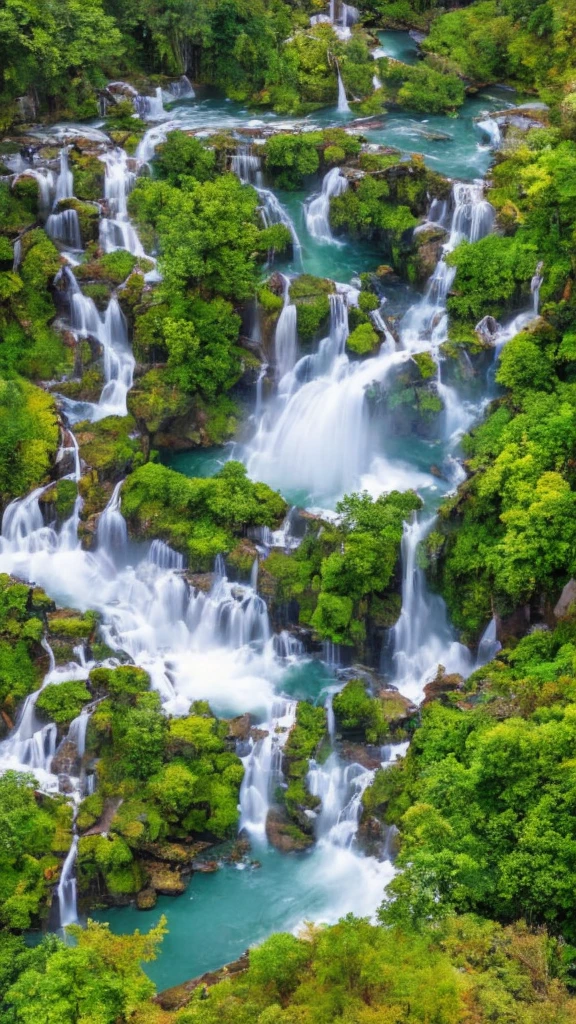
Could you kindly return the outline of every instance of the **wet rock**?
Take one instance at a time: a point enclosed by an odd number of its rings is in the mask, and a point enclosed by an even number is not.
[[[219,870],[219,863],[215,860],[206,861],[198,860],[194,860],[192,863],[192,870],[199,873],[214,873]]]
[[[376,770],[381,767],[382,757],[379,747],[357,743],[345,742],[341,746],[339,751],[343,759],[351,763],[357,763],[370,770]]]
[[[398,690],[390,688],[380,689],[377,695],[382,705],[383,709],[384,715],[392,730],[408,726],[411,720],[417,712],[417,707],[406,697],[401,694]]]
[[[250,737],[251,723],[251,717],[249,713],[246,713],[230,720],[229,725],[229,729],[228,736],[236,740],[246,740]]]
[[[139,892],[136,897],[136,905],[139,910],[147,910],[151,909],[156,905],[157,899],[157,892],[152,888],[147,887]]]
[[[154,1000],[158,1004],[165,1010],[176,1010],[186,1006],[190,1001],[195,990],[200,987],[206,989],[226,979],[242,973],[249,968],[249,954],[247,950],[238,960],[226,965],[217,971],[206,973],[199,977],[165,990],[157,995]]]
[[[214,582],[215,576],[213,572],[205,573],[193,573],[185,572],[184,576],[188,583],[196,590],[205,593],[209,593],[212,588]]]
[[[433,272],[441,255],[443,245],[447,236],[447,232],[444,228],[434,225],[423,225],[421,230],[414,233],[414,244],[416,249],[413,262],[414,267],[419,281],[427,280]]]
[[[295,825],[279,810],[269,810],[266,822],[266,835],[269,842],[273,847],[283,853],[300,852],[310,847],[313,843],[313,837],[304,833]]]
[[[250,851],[251,847],[249,839],[244,834],[233,844],[226,859],[232,863],[239,863],[245,858]]]
[[[553,613],[556,620],[566,618],[574,610],[574,606],[576,602],[576,581],[572,577],[566,584],[563,589],[559,599],[554,608]]]
[[[65,740],[60,746],[53,759],[51,765],[51,772],[56,775],[63,778],[72,774],[78,758],[78,751],[75,743],[69,740]],[[66,789],[60,791],[69,792],[72,790]]]
[[[500,324],[492,315],[487,315],[475,326],[475,332],[485,344],[493,345],[501,328]]]
[[[185,891],[186,883],[180,870],[168,867],[166,863],[162,862],[147,861],[144,866],[148,879],[150,887],[154,889],[158,894],[173,896],[180,895]]]
[[[278,272],[274,272],[267,281],[266,285],[267,289],[280,298],[284,297],[285,282],[283,276]]]
[[[424,696],[423,705],[438,699],[442,699],[445,695],[452,692],[456,692],[464,688],[464,679],[459,673],[450,674],[446,674],[444,666],[439,665],[437,674],[434,680],[427,684],[424,689]]]

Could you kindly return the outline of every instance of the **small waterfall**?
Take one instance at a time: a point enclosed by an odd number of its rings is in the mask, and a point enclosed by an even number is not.
[[[298,351],[297,326],[297,313],[296,306],[290,300],[290,279],[284,275],[284,304],[276,326],[274,345],[276,376],[279,381],[293,369],[296,362]]]
[[[65,247],[75,251],[82,250],[82,239],[79,219],[77,211],[73,209],[68,209],[60,212],[50,214],[45,224],[46,232],[53,241],[61,243]]]
[[[245,829],[255,838],[265,839],[266,819],[277,788],[283,780],[282,769],[283,748],[295,721],[297,701],[277,700],[272,707],[269,720],[259,728],[267,732],[264,737],[255,741],[250,739],[251,747],[249,753],[242,758],[245,771],[240,793],[240,803],[241,813],[240,830]]]
[[[356,763],[343,765],[334,751],[322,766],[312,760],[307,779],[310,792],[321,800],[321,807],[316,820],[316,834],[318,841],[338,847],[349,848],[355,841],[362,810],[362,794],[374,779],[374,772]]]
[[[535,273],[531,280],[531,291],[533,298],[533,311],[536,316],[539,311],[539,304],[540,290],[543,280],[543,268],[544,264],[542,260],[537,265]]]
[[[241,145],[232,157],[231,168],[241,182],[253,185],[259,195],[261,206],[261,214],[265,228],[275,224],[282,224],[290,231],[295,256],[301,260],[301,246],[295,226],[291,218],[274,193],[262,185],[263,179],[260,157],[252,153],[250,147],[246,145]]]
[[[374,73],[372,80],[373,87],[374,91],[376,91],[382,88],[382,83],[378,75]]]
[[[245,144],[238,147],[237,152],[231,157],[231,169],[241,182],[251,184],[258,187],[263,187],[263,177],[260,157],[252,152],[252,148]]]
[[[477,126],[489,137],[490,142],[490,146],[493,150],[498,149],[501,143],[502,139],[501,131],[497,121],[490,117],[487,117],[477,122]]]
[[[104,386],[98,403],[76,401],[64,398],[63,403],[71,420],[76,421],[87,418],[96,421],[110,415],[127,416],[126,396],[132,386],[135,360],[129,344],[126,320],[115,295],[111,299],[102,319],[92,299],[83,294],[70,267],[64,267],[57,279],[65,280],[67,296],[70,308],[70,321],[72,330],[80,337],[92,336],[100,342],[103,352]]]
[[[165,119],[167,115],[163,105],[163,100],[162,89],[158,86],[153,97],[136,94],[133,99],[135,109],[138,116],[144,120],[151,121],[157,121]]]
[[[75,864],[77,857],[78,835],[74,834],[72,843],[63,865],[57,891],[59,907],[60,927],[64,928],[77,922],[78,918],[77,911],[77,884],[75,874]]]
[[[170,93],[177,99],[191,99],[195,98],[195,91],[188,77],[184,74],[176,81],[171,83],[169,87]]]
[[[113,551],[124,551],[128,540],[126,523],[120,511],[121,501],[121,490],[123,481],[119,481],[115,487],[109,502],[99,518],[97,528],[97,542],[99,547],[109,553]]]
[[[492,231],[494,222],[494,208],[484,198],[484,182],[470,183],[455,182],[452,192],[453,208],[449,238],[443,249],[442,255],[429,281],[421,301],[410,308],[403,318],[400,327],[403,345],[416,349],[423,340],[431,341],[435,348],[447,340],[447,326],[446,301],[456,273],[456,268],[447,265],[445,258],[462,240],[477,241]],[[434,209],[434,203],[428,216],[430,221],[439,214],[440,208]]]
[[[73,178],[73,174],[69,166],[68,147],[62,147],[60,151],[60,167],[55,186],[55,204],[64,199],[74,198]]]
[[[151,544],[148,557],[150,562],[157,566],[164,571],[172,570],[181,572],[184,568],[184,556],[180,553],[175,551],[167,544],[161,540],[156,539]]]
[[[118,248],[126,249],[134,256],[143,257],[145,254],[135,229],[131,223],[128,215],[127,200],[136,180],[136,174],[125,151],[119,148],[108,152],[101,158],[105,165],[105,196],[108,206],[109,216],[101,219],[100,226],[100,243],[105,252],[111,252]]]
[[[471,656],[467,648],[455,640],[452,630],[448,623],[445,604],[441,597],[428,592],[424,571],[418,564],[418,547],[432,527],[433,517],[420,521],[415,518],[411,523],[405,523],[401,548],[403,572],[402,589],[402,608],[400,616],[392,631],[393,671],[391,682],[405,696],[417,704],[422,699],[425,685],[435,677],[438,665],[442,665],[447,673],[459,673],[466,677],[471,670]]]
[[[406,361],[407,353],[394,351],[386,342],[376,357],[361,362],[349,360],[345,348],[348,331],[348,311],[345,293],[338,292],[330,296],[330,334],[320,342],[316,353],[302,357],[282,381],[279,395],[271,407],[265,410],[247,455],[248,472],[255,479],[264,480],[287,491],[306,491],[320,501],[336,498],[360,485],[362,476],[371,463],[373,443],[365,391],[375,381],[383,382],[392,367]]]
[[[338,113],[342,113],[345,114],[350,113],[350,108],[347,101],[346,92],[339,68],[337,66],[338,88],[338,98],[337,107]]]
[[[33,177],[37,182],[39,190],[39,213],[42,220],[46,220],[52,208],[56,191],[56,179],[53,171],[47,168],[29,168],[23,173],[27,177]]]
[[[335,167],[326,174],[323,180],[321,193],[307,204],[305,212],[307,229],[310,236],[318,241],[327,243],[335,241],[332,235],[329,219],[331,199],[344,193],[348,186],[347,180],[341,173],[340,169]]]
[[[493,660],[501,649],[502,645],[497,638],[497,623],[494,615],[483,633],[479,642],[475,667],[479,668]]]

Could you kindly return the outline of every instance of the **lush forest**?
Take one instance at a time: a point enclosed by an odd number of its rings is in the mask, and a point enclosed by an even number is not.
[[[307,0],[0,0],[0,856],[0,1024],[548,1024],[576,1024],[576,157],[576,10],[568,0],[479,0],[459,6],[427,0],[362,0],[357,9]],[[355,912],[366,865],[391,864],[371,911],[279,918],[239,961],[181,985],[156,986],[147,973],[161,962],[172,927],[163,896],[182,906],[197,874],[234,873],[237,885],[268,868],[262,842],[282,856],[279,876],[322,855],[354,861],[343,887]],[[406,62],[384,51],[377,33],[410,31],[417,56]],[[118,935],[113,914],[142,910],[140,929]],[[472,137],[470,173],[459,172],[458,130]],[[200,109],[189,128],[181,98]],[[492,149],[474,133],[488,122]],[[202,947],[201,926],[186,941]],[[374,484],[384,454],[385,482]]]

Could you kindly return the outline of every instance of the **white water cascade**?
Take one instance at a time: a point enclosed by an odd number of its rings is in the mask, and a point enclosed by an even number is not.
[[[284,304],[276,325],[274,345],[275,367],[277,380],[282,380],[293,368],[296,362],[298,349],[297,328],[297,312],[295,304],[290,301],[290,279],[284,276]]]
[[[249,740],[250,750],[242,759],[245,771],[240,793],[240,805],[241,811],[240,830],[245,829],[253,839],[264,840],[266,833],[266,820],[276,789],[283,782],[282,767],[283,749],[291,729],[295,722],[297,702],[278,699],[273,704],[269,720],[259,727],[265,734],[262,738]]]
[[[375,357],[361,362],[350,360],[345,350],[348,328],[347,296],[344,291],[330,295],[330,334],[321,341],[315,354],[303,356],[296,364],[292,372],[283,378],[277,398],[264,412],[247,455],[248,470],[253,479],[262,479],[287,491],[307,492],[317,500],[332,500],[361,485],[371,465],[375,447],[366,401],[366,388],[375,381],[384,382],[389,371],[409,358],[409,352],[397,351],[392,338],[385,342]],[[386,475],[392,480],[392,466],[386,464]],[[417,476],[419,483],[427,480],[422,473]]]
[[[83,294],[70,267],[64,267],[61,273],[66,285],[66,293],[69,301],[71,327],[78,337],[93,337],[101,344],[103,353],[104,386],[98,403],[94,403],[63,398],[62,402],[71,421],[76,422],[82,419],[98,420],[110,415],[127,416],[127,394],[132,385],[135,360],[128,339],[127,323],[116,297],[112,297],[103,316],[100,315],[92,299]]]
[[[490,117],[486,117],[477,122],[477,126],[488,136],[491,148],[495,150],[498,149],[502,141],[502,134],[498,122],[494,119]]]
[[[105,165],[105,194],[110,216],[101,218],[100,227],[100,243],[106,252],[110,252],[122,247],[137,257],[143,257],[145,254],[135,229],[129,219],[127,205],[128,196],[134,186],[136,175],[133,163],[124,150],[117,148],[105,153],[102,159]]]
[[[444,601],[437,595],[431,594],[428,590],[424,571],[418,563],[418,547],[432,527],[433,518],[416,520],[405,524],[402,543],[402,610],[399,618],[392,630],[393,666],[391,681],[405,697],[418,704],[422,699],[425,685],[436,676],[438,666],[442,665],[447,673],[459,673],[466,677],[472,669],[472,660],[468,648],[456,641],[453,631],[448,622]]]
[[[479,668],[493,660],[501,649],[502,645],[497,638],[497,622],[494,615],[483,633],[479,642],[475,667]]]
[[[73,183],[73,173],[69,166],[69,157],[68,148],[65,146],[60,149],[60,169],[56,179],[54,188],[55,194],[52,213],[47,218],[45,228],[48,235],[55,241],[73,250],[82,250],[82,239],[79,219],[77,211],[73,209],[58,210],[59,201],[74,198]],[[43,185],[39,176],[37,178],[40,187],[41,207],[45,204],[51,184],[50,178],[46,177]]]
[[[348,187],[348,181],[342,174],[339,168],[335,167],[326,174],[323,180],[321,193],[310,201],[307,205],[305,211],[307,230],[311,237],[321,242],[332,243],[336,242],[331,231],[329,219],[331,198],[342,195]]]
[[[243,144],[232,157],[231,168],[241,182],[252,185],[256,190],[260,198],[262,219],[266,228],[274,224],[282,224],[290,231],[295,257],[301,261],[301,244],[294,223],[288,213],[275,194],[269,189],[263,187],[263,176],[260,157],[252,152],[251,148]]]
[[[339,68],[337,68],[338,88],[338,96],[337,107],[338,113],[341,113],[345,114],[350,113],[350,108],[346,96],[346,92]]]
[[[355,841],[362,810],[362,794],[374,779],[374,772],[356,763],[346,764],[340,761],[337,755],[334,751],[324,764],[311,763],[307,779],[310,792],[321,800],[321,805],[316,821],[316,834],[319,841],[338,847],[350,848]]]

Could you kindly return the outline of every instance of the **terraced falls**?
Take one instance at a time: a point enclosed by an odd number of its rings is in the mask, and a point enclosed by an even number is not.
[[[575,346],[576,110],[566,56],[546,65],[538,33],[568,32],[562,5],[533,5],[476,3],[451,11],[397,4],[257,4],[250,14],[235,3],[158,5],[93,2],[81,30],[54,23],[55,40],[76,31],[94,47],[55,74],[18,58],[1,91],[0,196],[0,965],[0,1005],[8,1021],[93,1024],[239,1021],[284,1024],[574,1020],[574,749],[576,686]],[[473,47],[498,13],[498,58]],[[65,972],[81,978],[77,1006],[67,1002]]]

